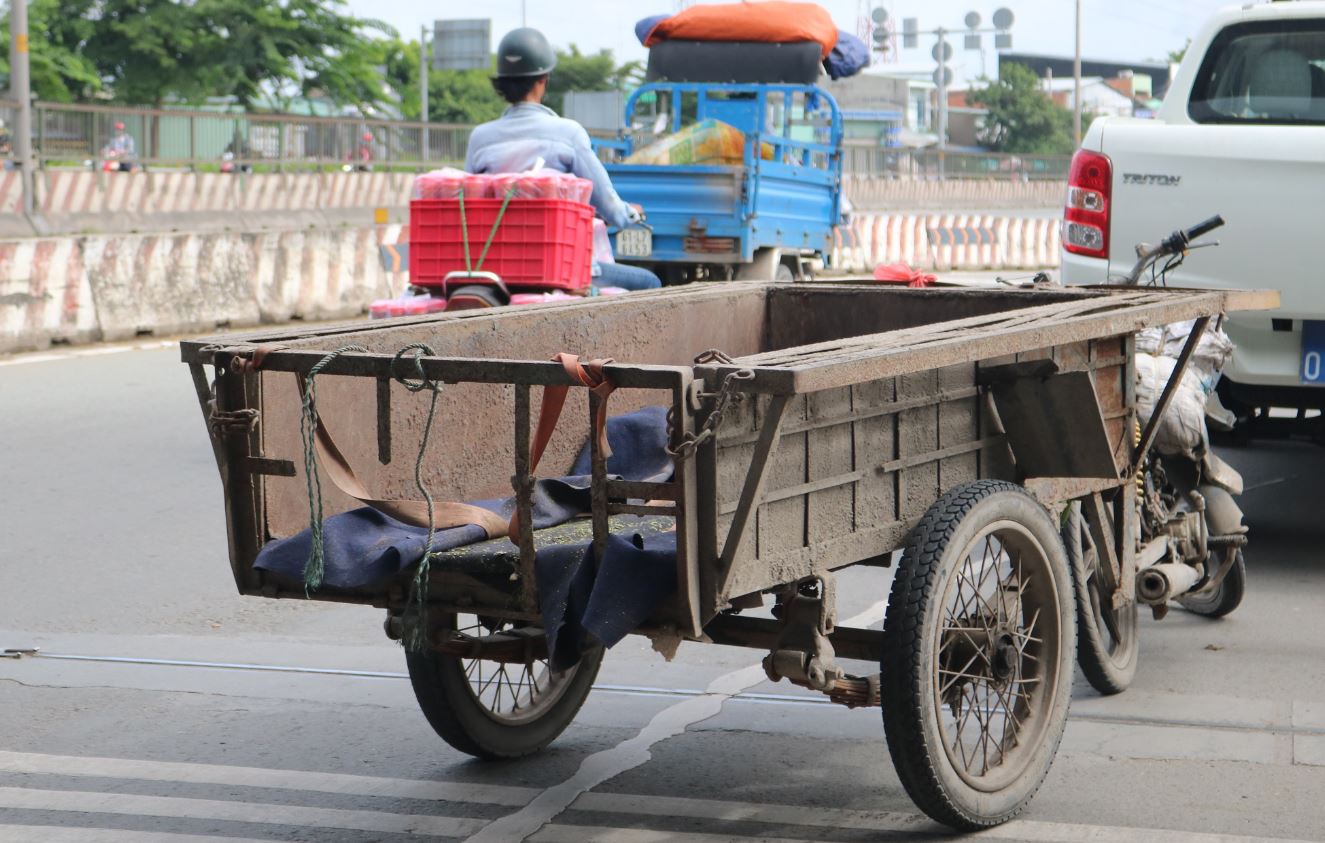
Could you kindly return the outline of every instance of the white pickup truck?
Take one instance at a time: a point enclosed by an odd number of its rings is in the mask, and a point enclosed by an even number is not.
[[[1063,282],[1070,284],[1095,283],[1126,275],[1136,259],[1135,247],[1219,213],[1228,224],[1218,232],[1220,247],[1194,251],[1167,282],[1175,286],[1266,288],[1282,290],[1282,310],[1230,316],[1225,329],[1237,346],[1219,393],[1247,435],[1308,435],[1325,443],[1325,414],[1325,378],[1325,1],[1281,1],[1231,7],[1214,15],[1192,41],[1156,119],[1102,118],[1094,121],[1072,163],[1063,230]],[[1268,410],[1272,407],[1300,409],[1293,420]]]

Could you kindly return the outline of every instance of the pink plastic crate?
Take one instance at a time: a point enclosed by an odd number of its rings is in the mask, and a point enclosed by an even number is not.
[[[591,285],[593,209],[588,204],[558,199],[511,199],[481,268],[477,263],[502,204],[502,199],[465,199],[465,212],[470,253],[474,268],[496,273],[510,286],[549,289],[581,290]],[[446,199],[418,199],[411,201],[409,262],[410,282],[418,286],[439,286],[449,272],[466,270],[459,201]]]

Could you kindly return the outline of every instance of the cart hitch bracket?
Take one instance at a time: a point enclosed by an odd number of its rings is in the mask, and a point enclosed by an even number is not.
[[[788,588],[778,608],[783,627],[774,648],[763,660],[764,670],[772,682],[785,678],[794,683],[827,693],[833,689],[837,682],[845,678],[845,672],[835,664],[835,651],[829,638],[835,627],[836,609],[834,578],[826,573],[801,579]]]

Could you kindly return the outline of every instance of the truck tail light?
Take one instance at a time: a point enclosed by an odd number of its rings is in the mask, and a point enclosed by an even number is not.
[[[1062,234],[1064,248],[1071,253],[1085,256],[1108,258],[1111,203],[1112,175],[1111,160],[1104,154],[1082,149],[1077,151],[1071,160]]]

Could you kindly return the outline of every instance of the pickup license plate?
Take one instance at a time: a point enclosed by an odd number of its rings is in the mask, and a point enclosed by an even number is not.
[[[652,253],[652,232],[645,228],[632,228],[621,230],[617,235],[616,252],[618,257],[649,257]]]
[[[1303,324],[1302,341],[1302,358],[1300,378],[1303,383],[1314,384],[1325,383],[1325,321],[1305,320]]]

